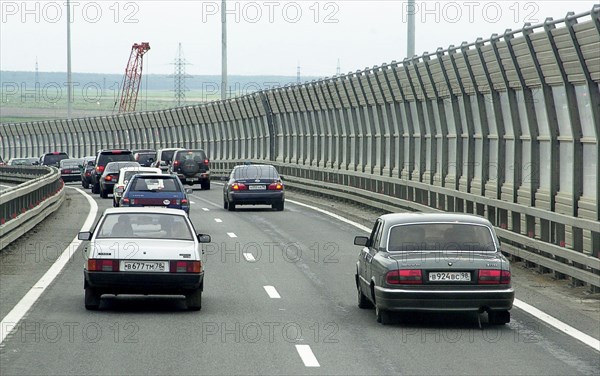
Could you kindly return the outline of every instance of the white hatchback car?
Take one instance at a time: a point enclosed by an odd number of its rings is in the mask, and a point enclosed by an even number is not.
[[[158,174],[162,174],[162,170],[158,168],[148,167],[126,167],[121,169],[120,168],[119,178],[113,189],[113,207],[119,207],[122,195],[126,188],[128,183],[135,174],[151,174],[155,173]]]
[[[190,220],[184,211],[176,209],[143,207],[110,208],[105,211],[93,231],[79,233],[78,238],[85,241],[91,241],[84,253],[85,262],[84,271],[85,307],[89,310],[98,310],[102,294],[135,294],[184,295],[189,310],[200,310],[203,287],[202,243],[207,243],[211,240],[209,235],[197,234]]]

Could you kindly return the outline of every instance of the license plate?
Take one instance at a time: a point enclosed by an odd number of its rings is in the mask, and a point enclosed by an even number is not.
[[[127,272],[169,272],[169,263],[166,261],[121,261],[120,267],[120,271]]]
[[[191,181],[192,182],[199,180],[196,178],[188,178],[187,180]]]
[[[266,186],[264,185],[249,185],[249,190],[266,190]]]
[[[471,273],[467,272],[429,272],[429,280],[433,282],[444,281],[471,281]]]

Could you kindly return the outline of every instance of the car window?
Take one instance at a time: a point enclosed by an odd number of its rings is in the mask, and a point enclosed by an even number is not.
[[[119,154],[101,154],[98,161],[98,165],[105,165],[111,162],[126,161],[131,161],[133,160],[133,156],[129,153],[124,154],[123,153]]]
[[[495,244],[490,230],[485,226],[469,224],[443,223],[429,223],[427,224],[415,224],[394,226],[390,230],[388,241],[388,251],[393,252],[404,251],[427,250],[439,250],[480,251],[495,251]]]
[[[247,166],[241,166],[237,168],[233,171],[233,177],[236,179],[278,179],[278,174],[275,168],[272,166],[249,165]]]
[[[142,174],[155,174],[158,172],[154,171],[146,171],[142,172],[133,170],[131,171],[125,171],[124,180],[125,181],[129,181],[133,175],[144,173]]]
[[[130,213],[123,213],[119,214],[107,214],[97,231],[97,239],[110,238],[138,238],[161,239],[188,240],[193,240],[193,234],[187,222],[184,217],[175,215],[154,213],[150,214]]]
[[[48,154],[44,156],[42,163],[46,165],[53,165],[58,163],[62,160],[64,159],[68,159],[68,156],[65,154]]]
[[[135,181],[135,183],[132,188],[132,190],[137,191],[149,191],[172,192],[180,192],[180,190],[174,179],[170,178],[165,179],[163,178],[138,177]]]
[[[176,155],[176,159],[179,161],[183,161],[192,159],[198,162],[202,162],[206,159],[206,155],[204,151],[198,150],[196,151],[178,151]]]
[[[369,237],[369,245],[370,243],[373,247],[375,245],[374,241],[377,234],[381,226],[381,220],[377,220],[373,228]]]
[[[175,150],[172,150],[168,151],[163,151],[161,154],[161,160],[167,162],[171,162],[175,152]]]

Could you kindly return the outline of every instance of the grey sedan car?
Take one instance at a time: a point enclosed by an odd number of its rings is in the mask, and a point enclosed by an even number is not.
[[[489,324],[501,325],[510,322],[509,310],[513,307],[514,291],[511,285],[511,274],[509,262],[501,253],[498,239],[490,222],[483,218],[471,215],[444,213],[403,213],[382,215],[377,219],[369,237],[357,235],[353,244],[362,246],[356,265],[356,283],[359,308],[375,308],[377,321],[387,325],[391,320],[391,311],[460,311],[487,312]]]

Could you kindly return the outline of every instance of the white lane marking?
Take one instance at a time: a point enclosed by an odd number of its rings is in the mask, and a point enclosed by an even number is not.
[[[211,209],[206,208],[202,208],[203,211],[207,212]]]
[[[294,204],[308,208],[332,217],[339,220],[343,222],[354,226],[366,232],[370,233],[371,229],[356,222],[350,220],[334,213],[329,212],[323,209],[309,205],[299,202],[292,200],[286,199],[286,201]]]
[[[59,274],[75,253],[82,242],[75,237],[54,263],[48,270],[34,285],[6,316],[0,321],[0,345],[6,338],[17,326],[20,321],[40,297],[45,290]],[[74,189],[86,197],[91,207],[88,215],[80,231],[91,230],[98,210],[98,205],[92,197],[78,188],[68,187],[70,189]]]
[[[559,330],[572,337],[591,347],[597,351],[600,351],[600,341],[582,332],[536,308],[518,299],[515,299],[513,305]]]
[[[227,235],[232,238],[237,238],[237,235],[236,234],[232,232],[228,232]]]
[[[306,367],[320,367],[320,365],[310,347],[310,345],[295,345],[297,351],[303,362]]]
[[[221,223],[222,223],[222,219],[218,218],[213,219],[216,221],[214,222]]]
[[[206,199],[206,198],[201,197],[194,194],[191,194],[193,195],[189,195],[193,198],[198,202],[202,202],[208,205],[212,206],[216,208],[221,208],[222,206],[222,204],[218,204]],[[207,210],[206,210],[205,211],[209,211]],[[204,210],[204,208],[202,209]]]
[[[600,341],[576,329],[538,309],[518,299],[515,299],[513,305],[518,308],[541,320],[549,325],[554,327],[575,339],[591,347],[596,351],[600,351]],[[286,199],[286,201],[291,203],[311,209],[332,217],[337,219],[343,222],[354,226],[366,232],[371,232],[371,230],[365,226],[320,208],[292,200]]]
[[[277,291],[274,286],[263,286],[269,297],[273,299],[277,299],[281,298],[281,297]]]
[[[195,202],[194,201],[190,201],[190,204],[195,204]]]
[[[256,260],[253,255],[252,253],[243,253],[243,255],[246,260],[247,261],[252,262],[256,261]]]

